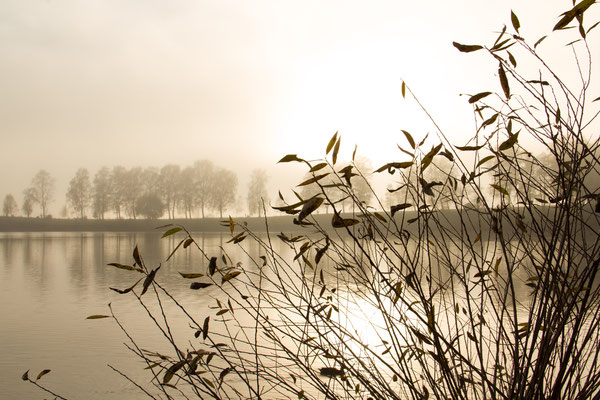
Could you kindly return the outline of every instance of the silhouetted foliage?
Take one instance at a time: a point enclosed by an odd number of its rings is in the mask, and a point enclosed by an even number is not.
[[[390,180],[391,190],[403,194],[383,210],[361,200],[353,188],[367,177],[354,162],[342,163],[344,150],[337,132],[326,145],[323,159],[307,161],[296,154],[285,155],[279,163],[301,163],[308,174],[298,186],[312,188],[310,198],[299,194],[275,209],[291,215],[298,227],[298,232],[270,234],[259,234],[231,218],[223,222],[230,234],[229,246],[205,250],[183,226],[165,226],[164,238],[180,237],[166,260],[191,247],[205,256],[206,268],[198,273],[179,273],[193,291],[207,291],[212,302],[204,308],[189,310],[160,283],[163,263],[154,268],[146,264],[136,246],[132,262],[109,264],[134,277],[132,286],[115,291],[142,305],[170,351],[166,354],[143,349],[114,312],[90,315],[89,319],[112,318],[131,342],[128,347],[149,369],[149,384],[134,383],[151,398],[162,397],[200,398],[397,399],[597,399],[600,395],[600,194],[598,184],[600,138],[585,136],[598,112],[588,95],[592,66],[588,32],[599,24],[583,27],[584,13],[595,1],[583,0],[562,14],[551,36],[580,35],[569,44],[578,84],[571,88],[535,51],[545,36],[532,46],[518,34],[522,24],[513,11],[510,16],[514,34],[504,28],[490,45],[452,43],[459,52],[485,54],[493,64],[496,85],[466,99],[472,105],[477,126],[470,141],[457,146],[432,119],[437,131],[418,142],[408,131],[397,159],[374,170]],[[171,324],[164,313],[166,301],[182,312],[187,324]],[[216,180],[214,189],[235,187],[223,169]],[[421,104],[408,85],[402,82],[401,98]],[[516,69],[525,56],[539,68]],[[321,207],[331,207],[331,219],[316,215]],[[351,200],[350,213],[342,213],[342,203]],[[250,254],[245,246],[259,247],[258,255]],[[294,256],[285,257],[280,246],[286,246]],[[33,382],[25,372],[23,380]]]
[[[266,186],[268,179],[266,171],[261,169],[254,169],[251,174],[250,181],[248,185],[247,201],[249,214],[261,216],[263,209],[263,202],[268,205],[269,199]]]
[[[105,214],[110,210],[111,202],[111,174],[108,167],[103,167],[94,175],[93,187],[92,192],[94,216],[99,219],[103,220],[105,218]]]
[[[86,209],[89,207],[91,199],[91,185],[89,177],[89,172],[84,168],[80,168],[70,182],[66,196],[68,202],[79,217],[83,219],[86,215]]]
[[[49,204],[53,201],[55,186],[55,180],[46,170],[40,170],[32,179],[30,188],[28,188],[26,195],[28,202],[32,202],[34,204],[39,204],[41,209],[41,217],[46,218]],[[32,212],[30,211],[28,215],[24,210],[27,216]]]
[[[159,195],[154,193],[147,193],[138,198],[136,207],[138,214],[146,218],[151,219],[155,219],[160,218],[164,214],[165,206],[161,199]]]
[[[14,216],[18,210],[18,206],[12,194],[7,194],[4,199],[3,206],[3,214],[8,217],[10,216]]]

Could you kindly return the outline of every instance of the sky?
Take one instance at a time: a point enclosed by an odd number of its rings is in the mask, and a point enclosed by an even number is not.
[[[272,193],[292,187],[303,174],[296,166],[276,164],[281,157],[292,152],[309,159],[322,157],[329,138],[338,130],[342,136],[342,156],[349,159],[356,144],[360,155],[372,159],[374,167],[399,157],[396,145],[404,140],[400,130],[406,129],[419,139],[433,129],[411,99],[401,99],[401,84],[404,80],[451,139],[460,145],[473,133],[473,112],[462,93],[472,94],[491,89],[498,90],[497,65],[484,56],[458,53],[451,42],[491,44],[504,24],[510,24],[511,9],[520,17],[522,37],[534,41],[551,30],[561,13],[572,6],[571,0],[490,1],[472,0],[391,1],[315,0],[296,1],[234,0],[2,0],[0,10],[0,197],[12,192],[20,205],[22,193],[38,170],[45,169],[57,178],[56,199],[52,205],[54,214],[65,204],[64,193],[77,168],[86,167],[92,175],[102,166],[162,166],[173,162],[185,167],[202,158],[237,172],[240,183],[238,193],[243,196],[252,168],[267,169]]]

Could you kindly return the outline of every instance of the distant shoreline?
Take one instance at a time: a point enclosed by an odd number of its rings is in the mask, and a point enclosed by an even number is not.
[[[228,220],[228,217],[220,218],[174,219],[158,219],[154,220],[144,219],[107,219],[103,220],[89,219],[28,218],[23,217],[0,217],[0,232],[143,232],[160,231],[159,227],[170,224],[183,226],[190,231],[199,232],[229,232],[229,226],[223,226],[221,221]],[[292,224],[293,217],[288,215],[268,217],[269,230],[278,232],[282,230],[288,231],[293,230],[298,230],[299,226]],[[266,231],[265,218],[253,217],[235,217],[234,222],[239,223],[247,223],[248,227],[254,231]]]
[[[229,223],[223,224],[229,217],[220,218],[168,219],[149,220],[145,219],[108,219],[104,220],[86,219],[30,218],[22,217],[0,217],[0,232],[155,232],[166,231],[168,227],[160,228],[168,224],[183,227],[192,232],[221,233],[229,233]],[[258,217],[233,217],[236,224],[245,224],[253,232],[266,232],[268,222],[268,230],[273,233],[307,231],[302,227],[293,223],[294,215],[279,215],[281,216]],[[461,218],[465,221],[479,221],[477,227],[473,227],[480,233],[484,235],[490,233],[490,226],[485,221],[489,219],[484,214],[484,219],[480,221],[477,215],[480,211],[474,210],[465,210],[450,209],[446,210],[437,210],[440,222],[448,227],[452,226],[457,227],[461,226]],[[404,219],[410,223],[403,224],[403,229],[414,233],[420,224],[409,222],[419,215],[414,209],[396,213],[395,220],[399,222]],[[311,215],[321,227],[327,230],[332,229],[331,224],[332,214],[315,214]],[[590,205],[586,218],[589,228],[593,231],[600,229],[598,217]],[[537,206],[537,212],[541,215],[550,216],[554,207],[548,206]],[[507,233],[513,229],[512,223],[507,222],[502,229]],[[529,223],[530,217],[526,216],[523,220],[525,224]],[[350,213],[343,216],[350,218]]]

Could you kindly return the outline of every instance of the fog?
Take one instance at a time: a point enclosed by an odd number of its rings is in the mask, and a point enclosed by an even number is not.
[[[21,205],[22,193],[38,170],[45,169],[57,179],[56,194],[50,210],[56,216],[64,205],[67,185],[79,167],[87,168],[92,176],[103,166],[161,167],[172,162],[184,167],[204,158],[235,172],[239,178],[238,195],[244,197],[252,169],[268,170],[270,198],[275,198],[278,189],[287,190],[303,176],[300,166],[275,164],[285,154],[296,153],[307,158],[322,157],[326,142],[338,130],[343,138],[342,154],[349,159],[356,143],[360,155],[370,158],[375,166],[399,156],[395,145],[402,140],[400,129],[408,129],[418,138],[435,131],[412,102],[401,99],[400,84],[406,80],[449,136],[459,144],[472,133],[472,110],[460,93],[474,93],[490,88],[499,90],[495,70],[485,57],[461,54],[450,44],[454,40],[465,43],[493,41],[503,24],[510,23],[511,8],[521,19],[523,37],[536,39],[550,30],[559,13],[571,5],[571,1],[432,1],[425,3],[402,1],[376,1],[367,3],[354,1],[154,1],[4,0],[0,5],[0,177],[0,198],[11,192]]]

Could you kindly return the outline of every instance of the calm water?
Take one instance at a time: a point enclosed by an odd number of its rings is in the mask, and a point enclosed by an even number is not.
[[[150,323],[144,311],[129,294],[120,296],[108,287],[127,288],[139,278],[140,274],[119,270],[106,264],[113,262],[132,264],[132,250],[137,245],[148,267],[155,268],[162,262],[158,281],[180,300],[197,321],[202,321],[215,303],[211,296],[211,288],[197,291],[189,290],[190,281],[181,278],[177,272],[192,272],[205,273],[208,264],[200,252],[191,248],[179,251],[168,263],[163,262],[181,239],[173,237],[161,239],[161,233],[0,233],[0,355],[0,399],[35,399],[52,398],[19,378],[28,369],[32,378],[45,368],[53,370],[42,379],[48,387],[71,400],[82,399],[147,399],[141,392],[107,366],[111,365],[148,387],[149,374],[142,368],[146,366],[123,345],[128,340],[112,319],[86,320],[87,315],[109,314],[108,303],[142,347],[168,354],[173,354],[164,339]],[[219,256],[230,234],[194,234],[197,241],[210,256]],[[261,255],[257,244],[249,240],[242,242],[243,249],[228,245],[228,254],[235,260],[248,260],[245,251],[256,259]],[[186,321],[173,307],[166,311],[175,332],[191,333]],[[293,258],[291,250],[279,240],[274,240],[275,251],[285,257]],[[521,302],[525,303],[528,291],[524,279],[516,289]],[[176,333],[176,341],[188,341],[188,336]],[[366,317],[364,313],[356,320],[357,326],[363,325]],[[243,268],[253,269],[249,262]]]
[[[20,377],[27,369],[34,378],[41,369],[49,368],[53,371],[43,378],[43,382],[60,394],[72,399],[145,399],[138,390],[109,368],[108,363],[145,383],[148,379],[142,364],[122,345],[127,339],[111,319],[85,320],[88,315],[110,313],[106,304],[111,303],[117,315],[142,341],[142,345],[159,351],[164,344],[148,324],[147,317],[129,295],[119,295],[109,290],[109,286],[125,288],[139,278],[138,274],[126,272],[106,265],[111,262],[132,263],[132,250],[137,245],[148,267],[155,267],[167,257],[177,243],[173,237],[161,239],[159,233],[0,233],[0,355],[0,399],[40,399],[49,397],[32,385],[21,381]],[[159,280],[200,316],[209,304],[209,291],[189,291],[189,282],[178,276],[177,272],[205,272],[207,263],[198,251],[187,249],[162,265]],[[230,235],[194,235],[210,255],[219,255],[220,247]],[[255,256],[259,248],[245,248]],[[236,256],[244,259],[241,253]]]

